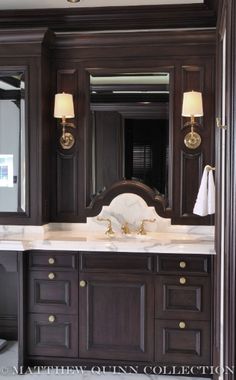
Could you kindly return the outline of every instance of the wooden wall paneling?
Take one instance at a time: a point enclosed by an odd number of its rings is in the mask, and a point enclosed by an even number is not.
[[[57,157],[57,189],[55,193],[56,195],[56,217],[62,221],[64,220],[68,220],[72,217],[78,216],[77,215],[77,159],[76,155],[72,155],[64,154],[66,155],[58,154]]]
[[[215,128],[215,138],[216,144],[215,148],[216,164],[215,162],[216,169],[215,173],[216,187],[216,206],[215,229],[215,246],[216,254],[213,261],[213,277],[214,301],[213,303],[214,307],[213,311],[214,319],[212,328],[214,333],[212,335],[213,357],[213,364],[215,367],[221,365],[223,358],[221,358],[223,340],[224,340],[222,332],[222,317],[221,319],[222,311],[223,295],[221,290],[223,285],[222,282],[222,275],[224,259],[225,256],[222,247],[222,240],[225,232],[221,230],[222,224],[225,219],[225,213],[223,213],[222,203],[224,187],[227,185],[223,183],[222,173],[226,173],[225,167],[222,166],[227,153],[222,151],[223,144],[223,134],[227,135],[228,132],[225,132],[218,128]],[[215,98],[216,102],[216,109],[215,116],[222,118],[222,114],[224,111],[222,107],[223,99],[222,93],[223,91],[223,62],[226,58],[223,52],[223,42],[224,34],[226,31],[226,10],[221,0],[220,2],[217,35],[216,67],[216,94]],[[218,380],[218,376],[214,374],[213,379]]]
[[[76,127],[75,129],[68,127],[68,131],[75,137],[75,145],[69,150],[64,150],[60,145],[59,141],[62,131],[60,124],[60,120],[54,121],[54,126],[56,129],[54,146],[56,159],[53,166],[55,171],[54,176],[54,184],[52,190],[52,219],[58,221],[70,220],[77,217],[78,213],[77,191],[78,187],[78,137],[78,111],[77,76],[78,74],[76,68],[69,68],[61,69],[57,69],[56,82],[56,92],[72,93],[74,99],[75,119],[67,120],[74,123]]]
[[[236,358],[236,309],[235,294],[236,272],[236,259],[235,255],[236,243],[236,237],[235,233],[236,225],[236,196],[235,192],[236,182],[236,154],[235,150],[236,138],[236,109],[235,105],[236,99],[236,34],[236,27],[235,23],[236,17],[236,3],[232,0],[222,1],[222,5],[226,13],[226,103],[225,107],[226,115],[226,124],[229,126],[226,135],[226,161],[225,208],[226,215],[225,226],[224,269],[224,342],[223,341],[224,366],[232,368],[235,368]],[[224,380],[234,380],[235,374],[227,373]]]
[[[0,308],[0,335],[2,339],[17,340],[17,313],[18,315],[17,308],[17,276],[16,269],[10,269],[12,268],[7,269],[7,272],[2,272],[0,267],[0,297],[1,301]],[[12,254],[9,251],[8,254]]]
[[[181,65],[178,70],[180,70],[179,77],[175,79],[178,82],[177,87],[181,94],[180,99],[176,100],[176,106],[180,114],[175,116],[176,123],[175,128],[180,128],[180,131],[174,131],[174,137],[175,167],[173,171],[175,183],[177,186],[177,190],[174,194],[174,216],[172,220],[176,224],[212,224],[212,218],[208,217],[199,217],[193,214],[193,208],[199,188],[204,167],[207,163],[213,165],[214,150],[213,146],[214,142],[213,132],[214,102],[214,60],[203,58],[199,60],[189,60],[189,64]],[[184,137],[190,131],[190,127],[185,127],[184,124],[189,119],[181,117],[182,100],[183,92],[193,90],[203,92],[203,101],[204,117],[195,120],[200,123],[196,130],[200,135],[202,139],[201,145],[195,150],[188,149],[184,144]],[[202,158],[195,161],[197,156]],[[176,121],[181,119],[180,124]]]
[[[90,72],[108,73],[134,71],[145,71],[170,70],[174,79],[172,84],[173,96],[173,103],[170,108],[174,115],[171,124],[174,134],[169,138],[175,147],[173,153],[170,157],[170,171],[173,170],[174,175],[170,182],[170,187],[175,190],[170,191],[170,203],[168,207],[174,206],[175,214],[172,221],[177,224],[209,224],[211,219],[195,217],[188,209],[188,215],[183,218],[180,214],[180,201],[186,194],[180,194],[181,150],[191,154],[183,145],[183,138],[186,131],[182,127],[181,109],[182,105],[182,92],[186,89],[204,89],[204,101],[207,105],[204,110],[203,126],[199,128],[203,139],[203,143],[198,151],[203,153],[202,167],[206,163],[212,164],[213,150],[213,143],[212,124],[214,108],[212,104],[214,97],[214,79],[215,31],[195,31],[191,33],[176,31],[175,34],[168,32],[131,33],[127,34],[119,33],[91,33],[87,34],[75,33],[57,35],[55,45],[53,49],[54,67],[58,71],[57,86],[59,91],[63,70],[78,70],[78,76],[70,83],[71,79],[67,80],[66,74],[64,78],[66,88],[72,87],[77,97],[78,117],[78,127],[76,131],[78,140],[76,149],[70,151],[71,155],[76,156],[76,164],[77,168],[71,175],[72,186],[77,186],[78,209],[68,217],[68,221],[85,221],[87,215],[93,215],[88,207],[91,201],[92,155],[91,132],[91,120],[89,86],[89,76]],[[52,221],[63,220],[63,216],[53,212]],[[192,192],[187,195],[187,204],[193,204]],[[56,187],[54,179],[54,190],[61,192]],[[169,216],[172,209],[168,209]],[[210,126],[205,129],[205,124]]]
[[[189,216],[192,212],[196,199],[202,172],[203,156],[201,152],[195,152],[195,154],[186,152],[182,150],[181,153],[181,169],[180,167],[181,172],[180,179],[181,177],[180,188],[180,192],[181,196],[180,203],[180,217],[184,218]]]

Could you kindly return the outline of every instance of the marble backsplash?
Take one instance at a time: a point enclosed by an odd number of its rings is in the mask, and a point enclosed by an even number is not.
[[[87,223],[52,223],[42,226],[22,226],[0,225],[0,235],[15,233],[28,234],[35,234],[44,235],[46,232],[55,230],[72,231],[77,231],[83,233],[90,233],[104,232],[107,226],[107,222],[98,221],[98,217],[103,218],[108,218],[111,220],[113,229],[116,234],[122,234],[121,227],[126,223],[127,223],[131,233],[135,234],[140,226],[143,219],[155,219],[154,223],[145,223],[145,230],[148,232],[170,232],[189,234],[204,234],[212,236],[214,235],[214,226],[197,226],[171,225],[171,219],[163,218],[158,215],[153,207],[149,207],[141,197],[135,194],[123,193],[113,199],[109,206],[104,206],[102,210],[98,216],[87,218]]]

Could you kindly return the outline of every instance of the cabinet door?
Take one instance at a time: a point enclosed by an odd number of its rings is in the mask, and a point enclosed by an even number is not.
[[[211,340],[210,335],[210,322],[201,321],[161,320],[156,320],[155,332],[156,338],[155,346],[156,348],[156,354],[155,361],[161,365],[195,365],[193,366],[202,365],[210,366],[211,361],[211,351],[210,344]],[[180,325],[184,323],[184,328]]]
[[[43,314],[32,314],[34,313],[28,315],[28,355],[36,356],[77,357],[78,355],[78,346],[77,342],[78,336],[78,320],[77,316],[65,315],[55,314],[57,315]]]
[[[78,290],[77,286],[78,278],[78,274],[73,272],[67,272],[51,271],[31,271],[29,275],[29,285],[28,289],[29,307],[29,312],[42,313],[52,313],[77,314],[78,310]]]
[[[165,319],[173,319],[182,318],[202,320],[209,320],[211,315],[211,289],[210,278],[197,276],[170,276],[157,276],[156,281],[155,304],[155,314],[156,318]]]
[[[152,279],[147,276],[125,275],[83,274],[80,279],[80,290],[79,313],[80,317],[79,334],[80,338],[79,355],[82,358],[112,359],[123,360],[136,360],[153,361],[153,350],[154,312],[153,308],[154,302]]]

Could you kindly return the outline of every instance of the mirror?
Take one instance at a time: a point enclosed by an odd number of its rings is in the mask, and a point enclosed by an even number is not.
[[[26,156],[25,133],[25,77],[24,72],[13,71],[9,72],[0,72],[0,212],[8,212],[21,213],[26,211],[26,170],[25,166]]]
[[[156,191],[154,192],[168,199],[169,185],[168,173],[169,163],[169,142],[170,138],[169,125],[169,115],[170,111],[169,100],[170,76],[169,72],[152,72],[150,73],[136,73],[104,75],[94,74],[90,76],[90,100],[92,144],[92,174],[91,195],[95,196],[104,190],[109,188],[112,184],[123,179],[132,179],[140,181]]]

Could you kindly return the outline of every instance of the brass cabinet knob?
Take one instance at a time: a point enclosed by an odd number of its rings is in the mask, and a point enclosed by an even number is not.
[[[186,268],[187,265],[185,261],[181,261],[180,260],[179,267],[183,269]]]
[[[84,288],[85,286],[86,288],[86,281],[82,280],[80,282],[80,287]]]
[[[180,322],[179,323],[179,328],[181,329],[185,329],[186,327],[186,323],[182,321]]]
[[[182,285],[186,284],[187,281],[185,277],[180,277],[180,281],[179,279],[180,284],[182,284]]]
[[[55,263],[55,259],[51,257],[48,259],[48,263],[51,265],[53,265]]]
[[[51,315],[48,317],[48,321],[51,323],[54,323],[56,319],[57,318],[53,315]]]
[[[51,280],[53,280],[55,278],[55,274],[51,272],[51,273],[48,274],[48,278]]]

